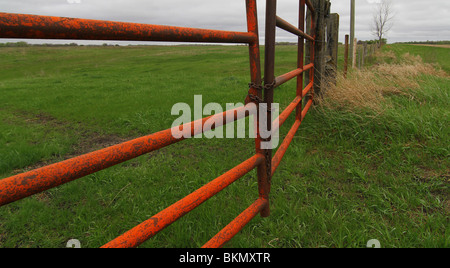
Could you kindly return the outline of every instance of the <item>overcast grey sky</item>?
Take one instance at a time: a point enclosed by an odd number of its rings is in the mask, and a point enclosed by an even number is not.
[[[167,25],[226,30],[246,31],[245,0],[102,0],[0,0],[0,12],[16,13],[94,19]],[[395,13],[394,26],[387,36],[389,42],[440,40],[450,40],[450,0],[392,0]],[[377,0],[356,0],[357,11],[356,37],[361,40],[374,39],[371,32],[374,4]],[[350,0],[332,0],[332,13],[340,13],[340,40],[343,41],[345,34],[349,34],[350,22]],[[298,16],[298,0],[278,0],[278,15],[295,24]],[[265,0],[258,0],[260,32],[264,37],[264,20]],[[297,41],[293,36],[278,29],[277,36],[279,41]],[[0,39],[0,42],[12,41]]]

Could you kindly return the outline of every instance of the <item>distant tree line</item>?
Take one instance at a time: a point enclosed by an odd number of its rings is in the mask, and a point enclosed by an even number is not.
[[[276,45],[279,46],[297,46],[298,44],[299,43],[291,42],[276,42]]]
[[[28,47],[37,46],[44,47],[48,47],[69,46],[78,46],[78,44],[77,43],[63,44],[30,44],[26,42],[10,42],[6,43],[0,43],[0,47]]]
[[[359,45],[368,44],[366,45],[371,45],[378,44],[379,40],[368,40],[362,41],[364,40],[358,40],[357,44]],[[387,39],[383,38],[382,41],[382,45],[388,44],[387,43]],[[340,45],[344,45],[345,44],[341,42],[337,43]]]

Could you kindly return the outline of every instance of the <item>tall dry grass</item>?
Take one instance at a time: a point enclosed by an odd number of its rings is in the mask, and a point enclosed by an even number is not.
[[[392,50],[387,52],[377,52],[375,55],[380,63],[367,68],[354,70],[350,73],[346,80],[343,76],[339,76],[337,80],[337,85],[329,84],[328,89],[323,96],[319,98],[318,102],[321,106],[333,109],[349,110],[362,109],[369,109],[380,113],[386,105],[385,96],[396,94],[411,95],[414,90],[420,89],[420,78],[424,75],[430,75],[442,77],[448,76],[447,73],[434,64],[424,63],[421,57],[412,55],[408,53],[398,58]]]

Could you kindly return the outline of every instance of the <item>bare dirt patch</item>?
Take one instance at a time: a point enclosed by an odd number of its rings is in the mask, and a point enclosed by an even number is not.
[[[28,123],[43,125],[50,130],[56,130],[60,132],[66,132],[68,131],[78,138],[78,142],[72,146],[71,152],[54,160],[41,161],[20,170],[14,170],[14,173],[18,174],[24,171],[37,169],[49,165],[58,161],[62,161],[86,154],[98,150],[119,144],[130,140],[136,137],[121,137],[116,135],[101,133],[89,129],[81,123],[65,122],[45,113],[34,114],[23,111],[14,111],[14,115]]]

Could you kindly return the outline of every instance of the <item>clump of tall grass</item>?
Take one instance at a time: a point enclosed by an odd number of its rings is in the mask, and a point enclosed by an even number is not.
[[[367,68],[352,71],[347,78],[339,76],[337,80],[337,85],[329,84],[328,89],[324,95],[319,100],[320,105],[327,108],[353,111],[356,109],[371,110],[377,112],[381,112],[386,106],[385,97],[391,95],[401,95],[412,96],[414,91],[420,89],[419,83],[424,75],[447,77],[447,73],[434,64],[424,63],[421,57],[412,55],[407,53],[397,58],[392,51],[381,53],[377,53],[378,63]]]

